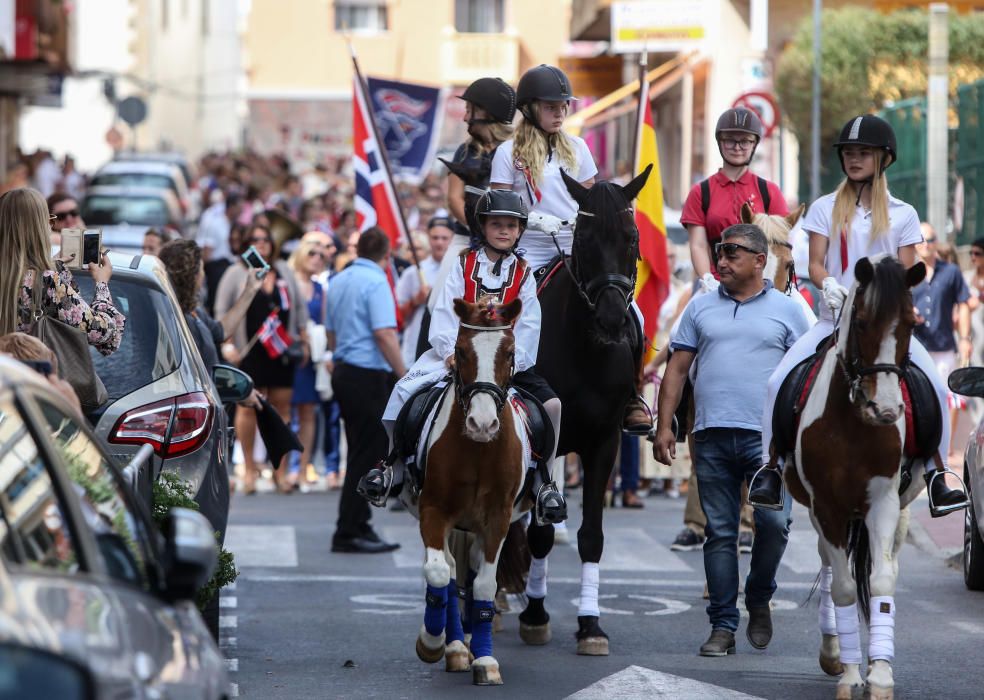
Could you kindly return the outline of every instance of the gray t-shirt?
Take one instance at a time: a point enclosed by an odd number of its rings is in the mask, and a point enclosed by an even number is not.
[[[737,428],[760,431],[768,379],[786,352],[809,327],[802,311],[794,300],[773,289],[770,280],[761,293],[740,303],[729,296],[723,285],[717,291],[696,297],[685,309],[672,349],[696,352],[696,373],[694,392],[696,413],[694,431],[710,428]]]

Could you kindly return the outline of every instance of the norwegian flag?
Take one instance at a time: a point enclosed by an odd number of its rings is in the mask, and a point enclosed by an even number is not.
[[[279,310],[275,310],[264,320],[259,333],[259,340],[271,359],[276,359],[285,353],[290,346],[292,341],[290,336],[279,317]]]

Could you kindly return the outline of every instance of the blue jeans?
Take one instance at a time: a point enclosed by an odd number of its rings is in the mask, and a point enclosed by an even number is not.
[[[621,438],[620,467],[621,487],[622,493],[638,490],[640,469],[639,458],[639,438],[633,435],[623,434]]]
[[[694,432],[695,467],[701,505],[707,519],[703,552],[710,602],[706,609],[713,629],[736,631],[739,621],[737,604],[739,571],[737,544],[740,515],[742,483],[752,477],[761,464],[761,432],[744,429],[711,428]],[[754,515],[756,528],[749,572],[745,584],[745,608],[767,607],[776,588],[775,575],[788,540],[792,499],[787,497],[782,511],[772,511],[756,508]]]

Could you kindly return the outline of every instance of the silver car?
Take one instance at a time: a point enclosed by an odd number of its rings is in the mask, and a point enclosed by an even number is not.
[[[179,201],[172,191],[155,187],[123,185],[90,186],[81,202],[81,216],[88,227],[101,228],[103,232],[103,245],[115,251],[133,254],[142,252],[144,235],[149,227],[165,227],[179,232],[183,229],[184,219]]]
[[[217,559],[211,525],[195,511],[173,509],[161,536],[118,468],[81,417],[66,409],[62,398],[41,375],[9,358],[0,358],[0,681],[0,696],[22,698],[180,698],[218,700],[230,697],[229,682],[224,661],[191,598],[210,575]]]

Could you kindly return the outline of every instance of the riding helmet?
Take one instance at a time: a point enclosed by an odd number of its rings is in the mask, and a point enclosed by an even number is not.
[[[763,132],[763,126],[760,117],[752,110],[742,107],[727,109],[718,119],[715,131],[715,138],[720,139],[722,131],[737,131],[750,134],[761,140]]]
[[[868,146],[886,151],[889,157],[882,165],[882,172],[897,160],[897,145],[895,133],[891,125],[883,119],[871,114],[865,114],[853,118],[846,123],[841,131],[839,140],[833,144],[840,156],[844,147],[850,145]],[[843,168],[843,158],[841,155],[841,163]]]
[[[528,211],[525,203],[518,193],[507,189],[488,189],[480,198],[476,206],[476,215],[480,218],[485,216],[498,215],[514,217],[520,220],[521,227],[525,229],[528,217]]]
[[[536,100],[551,101],[576,101],[577,99],[572,93],[572,89],[570,81],[566,74],[559,68],[545,64],[541,64],[525,72],[519,81],[516,95],[517,99],[517,106],[521,107],[529,104]]]
[[[485,77],[472,82],[459,97],[483,109],[491,116],[493,121],[505,124],[511,124],[514,118],[516,109],[516,94],[512,87],[500,78]]]

